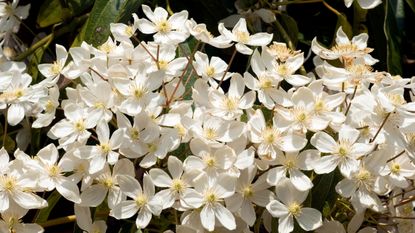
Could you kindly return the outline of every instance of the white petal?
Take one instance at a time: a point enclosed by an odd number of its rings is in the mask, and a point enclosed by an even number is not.
[[[110,216],[112,216],[117,219],[124,219],[132,217],[138,211],[138,207],[134,200],[130,200],[128,201],[124,201],[114,207],[110,212]]]
[[[317,210],[312,208],[302,208],[301,213],[300,215],[296,217],[296,219],[301,228],[307,231],[309,231],[314,230],[322,225],[322,217],[321,213]]]
[[[149,211],[144,208],[142,208],[139,212],[136,219],[136,225],[138,229],[144,229],[149,223],[151,221],[152,215]]]
[[[332,172],[337,166],[339,162],[338,157],[339,156],[331,155],[326,155],[328,156],[324,156],[319,160],[315,163],[314,170],[317,174],[324,174]]]
[[[81,201],[81,199],[79,195],[79,190],[77,185],[73,182],[68,179],[70,178],[65,178],[67,179],[60,179],[58,183],[57,185],[56,183],[56,190],[64,197],[68,200],[69,200],[75,203],[80,203]]]
[[[279,223],[278,227],[278,231],[282,233],[282,232],[286,233],[285,232],[289,233],[293,231],[294,227],[294,221],[292,216],[290,215],[286,215],[279,218],[278,224]]]
[[[292,183],[298,190],[303,191],[309,190],[313,187],[313,183],[311,182],[310,178],[303,173],[297,169],[291,169],[289,173],[290,173],[290,179]]]
[[[8,123],[12,126],[14,126],[21,122],[23,119],[25,115],[25,110],[22,104],[11,104],[9,108],[8,107],[7,119]]]
[[[211,206],[209,205],[205,205],[201,211],[200,214],[200,220],[202,224],[203,227],[209,231],[213,231],[215,226],[215,214]]]
[[[337,146],[337,144],[331,136],[324,132],[316,132],[318,133],[314,134],[310,141],[313,146],[317,148],[320,152],[325,153],[330,153],[334,152]]]
[[[149,175],[150,175],[152,179],[154,184],[159,187],[170,187],[172,184],[172,180],[165,171],[162,170],[158,168],[154,168],[150,170]]]
[[[120,187],[123,192],[128,196],[132,198],[136,198],[138,196],[136,195],[142,194],[142,190],[141,186],[137,180],[133,177],[128,175],[117,175],[116,177]]]
[[[287,207],[280,202],[276,200],[272,200],[266,207],[266,208],[270,214],[274,217],[278,217],[279,218],[283,216],[288,215],[289,212],[288,211]]]
[[[102,185],[93,185],[85,189],[81,194],[81,202],[80,204],[84,206],[88,206],[95,207],[102,203],[106,196],[108,191],[109,190]]]
[[[219,204],[215,204],[215,205],[213,208],[214,212],[216,217],[223,226],[229,230],[233,230],[237,228],[236,227],[235,219],[232,213],[226,208],[223,205]]]

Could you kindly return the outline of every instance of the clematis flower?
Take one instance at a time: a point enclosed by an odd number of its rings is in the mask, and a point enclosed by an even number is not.
[[[145,34],[151,34],[155,33],[154,38],[155,42],[166,44],[172,43],[175,44],[182,42],[187,39],[188,35],[189,35],[187,31],[182,29],[183,28],[188,17],[188,12],[184,10],[178,13],[173,14],[172,16],[168,17],[168,12],[164,9],[160,7],[156,7],[153,12],[147,5],[142,5],[143,12],[149,20],[145,19],[139,19],[135,21],[135,23],[140,31]]]
[[[154,198],[155,189],[150,177],[146,174],[144,174],[143,181],[143,189],[140,184],[134,177],[127,175],[118,175],[117,178],[122,192],[126,195],[131,199],[123,201],[115,206],[110,212],[110,216],[114,217],[117,219],[123,219],[130,218],[138,212],[137,217],[135,222],[138,229],[142,229],[146,227],[149,223],[153,215],[160,215],[162,208],[161,200]]]
[[[239,20],[232,30],[232,32],[225,28],[224,23],[219,23],[218,28],[219,32],[223,35],[228,39],[232,41],[236,42],[235,48],[239,52],[246,55],[252,55],[253,50],[246,45],[255,46],[263,46],[267,45],[271,42],[273,35],[268,33],[258,33],[251,35],[248,31],[245,18],[240,18]]]
[[[284,179],[276,188],[276,192],[278,200],[274,200],[270,201],[266,208],[272,216],[278,218],[278,231],[281,233],[288,233],[293,231],[294,227],[294,217],[298,223],[301,228],[307,231],[311,231],[316,229],[322,225],[322,217],[321,213],[317,210],[312,208],[304,207],[302,205],[308,195],[308,191],[298,191],[291,183],[288,179]]]
[[[339,132],[339,138],[337,142],[327,133],[321,131],[314,134],[310,141],[313,146],[323,153],[328,153],[329,155],[324,156],[315,164],[314,171],[318,174],[329,173],[339,166],[341,173],[348,178],[352,172],[357,170],[359,166],[358,158],[367,154],[373,150],[373,145],[364,143],[357,142],[359,135],[359,131],[347,125],[343,125]]]

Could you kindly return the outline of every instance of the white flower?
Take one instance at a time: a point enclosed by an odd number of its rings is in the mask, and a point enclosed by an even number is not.
[[[253,50],[246,45],[255,46],[263,46],[267,45],[271,42],[273,35],[266,33],[257,33],[251,36],[247,28],[246,21],[244,18],[240,18],[239,20],[232,30],[232,32],[225,28],[224,23],[219,23],[218,28],[220,33],[232,41],[237,42],[235,46],[238,51],[243,54],[248,55],[252,54]]]
[[[0,232],[5,233],[9,232],[16,233],[42,233],[45,231],[44,230],[41,226],[36,223],[24,223],[23,224],[22,219],[25,215],[29,211],[19,206],[14,204],[11,208],[6,211],[1,213],[0,224]]]
[[[55,83],[57,82],[60,75],[60,74],[64,73],[64,68],[66,61],[68,57],[68,54],[66,50],[62,45],[56,44],[56,61],[55,61],[51,64],[39,64],[38,67],[40,73],[51,83]]]
[[[299,153],[287,153],[276,158],[277,164],[282,165],[278,167],[273,168],[268,171],[267,182],[272,185],[278,185],[281,179],[286,177],[288,171],[290,180],[294,187],[301,191],[305,191],[310,190],[313,186],[313,184],[308,176],[301,172],[301,170],[312,170],[315,163],[318,162],[319,155],[317,150],[306,150]]]
[[[294,218],[296,219],[301,228],[307,231],[315,230],[322,225],[322,218],[321,213],[317,210],[312,208],[304,207],[301,205],[305,200],[308,194],[308,191],[303,192],[299,191],[293,186],[289,180],[283,180],[276,188],[277,197],[281,202],[277,200],[272,200],[266,207],[273,217],[278,217],[278,231],[281,233],[288,233],[293,231],[294,227]]]
[[[230,197],[225,199],[225,202],[229,210],[234,212],[238,212],[240,216],[249,226],[253,225],[256,219],[256,215],[254,205],[265,207],[271,200],[275,199],[274,193],[267,189],[271,186],[266,182],[266,174],[260,176],[254,183],[253,181],[257,174],[256,173],[257,171],[256,166],[250,166],[242,171],[237,181],[236,186],[235,194]]]
[[[317,174],[329,173],[339,166],[341,173],[348,178],[351,172],[358,170],[359,162],[357,159],[369,153],[373,150],[373,145],[364,143],[357,142],[359,135],[359,131],[347,125],[343,125],[339,132],[337,143],[329,134],[320,131],[314,134],[310,141],[312,145],[318,149],[322,153],[328,153],[328,155],[322,157],[315,165],[314,169]]]
[[[190,34],[196,38],[197,39],[212,46],[219,48],[227,48],[231,46],[232,46],[231,41],[232,40],[225,37],[225,36],[221,35],[217,37],[213,37],[213,36],[207,29],[205,24],[198,24],[192,19],[186,21],[186,26]]]
[[[105,221],[104,220],[92,221],[91,216],[91,212],[89,207],[85,207],[75,204],[74,209],[74,213],[75,211],[77,225],[82,229],[84,233],[94,232],[95,233],[105,233],[107,229],[107,226]]]
[[[118,219],[123,219],[130,218],[138,212],[136,220],[136,224],[137,228],[142,229],[146,227],[149,223],[153,215],[160,215],[162,208],[161,200],[154,198],[155,189],[150,177],[146,174],[144,174],[143,183],[143,189],[140,184],[134,177],[127,175],[118,175],[117,178],[122,192],[126,195],[132,199],[123,201],[115,206],[110,212],[110,216],[112,216]]]
[[[167,188],[169,189],[163,189],[154,195],[161,200],[162,200],[163,204],[163,209],[171,207],[175,204],[175,201],[180,201],[180,205],[185,206],[185,200],[183,195],[190,186],[191,177],[187,174],[183,174],[183,165],[181,161],[177,158],[173,156],[169,156],[168,161],[168,169],[171,177],[163,170],[158,168],[154,168],[149,171],[149,176],[150,174],[154,184],[158,187]]]
[[[104,200],[108,193],[107,201],[109,208],[114,208],[114,206],[118,204],[125,199],[125,195],[121,191],[118,185],[117,175],[127,175],[132,176],[135,174],[134,169],[134,165],[130,160],[126,159],[120,159],[114,166],[111,171],[107,164],[102,171],[103,172],[98,173],[96,178],[94,179],[95,183],[83,190],[81,194],[81,201],[80,205],[84,206],[88,206],[95,207],[101,204]]]
[[[140,31],[146,34],[151,34],[155,33],[154,38],[155,42],[161,43],[165,44],[172,43],[176,44],[184,41],[188,37],[188,33],[184,28],[185,23],[188,17],[188,12],[184,10],[178,13],[173,14],[172,16],[168,17],[168,12],[164,9],[160,7],[155,8],[154,12],[146,5],[142,5],[143,12],[149,20],[145,19],[138,19],[135,23]]]
[[[366,9],[370,9],[374,8],[383,2],[381,1],[383,0],[357,0],[357,1],[361,8]],[[355,1],[353,0],[344,0],[345,5],[349,8],[352,4]]]
[[[213,231],[215,228],[215,223],[216,219],[226,228],[233,231],[236,227],[235,218],[229,210],[222,205],[223,198],[231,197],[235,190],[235,178],[232,177],[226,174],[221,174],[216,177],[210,176],[206,173],[203,172],[193,181],[195,190],[190,189],[185,193],[183,198],[188,205],[194,208],[198,208],[202,207],[200,214],[200,220],[204,228],[209,231]]]
[[[209,101],[212,107],[210,111],[212,115],[220,117],[226,120],[232,120],[239,117],[243,114],[243,110],[248,109],[252,107],[255,100],[255,92],[251,91],[246,93],[244,93],[245,84],[242,78],[238,73],[232,76],[230,81],[230,85],[229,89],[227,93],[223,93],[222,89],[213,90],[209,92]]]
[[[298,135],[294,133],[287,132],[287,125],[279,125],[277,117],[272,117],[273,125],[271,126],[267,126],[262,111],[258,109],[255,113],[250,119],[248,123],[250,127],[250,138],[251,142],[259,144],[257,151],[258,154],[263,155],[271,155],[272,158],[276,158],[281,151],[290,152],[300,151],[307,144],[307,139],[303,136]]]
[[[81,201],[79,194],[79,190],[76,183],[75,183],[63,174],[64,172],[68,172],[72,171],[72,161],[68,160],[63,160],[58,162],[59,155],[57,149],[54,144],[50,144],[42,149],[37,153],[37,158],[39,163],[43,170],[39,180],[39,185],[45,188],[49,191],[55,189],[64,197],[69,200],[75,203],[80,203]]]

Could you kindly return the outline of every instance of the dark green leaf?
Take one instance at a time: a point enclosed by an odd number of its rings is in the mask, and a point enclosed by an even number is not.
[[[348,37],[352,37],[353,35],[353,31],[352,27],[348,21],[346,16],[342,13],[339,15],[338,16],[336,28],[342,26],[342,28],[345,33]],[[337,33],[337,30],[336,31]]]
[[[66,6],[62,5],[61,0],[45,0],[41,6],[39,12],[37,19],[37,24],[41,27],[46,27],[58,23],[62,22],[68,19],[73,16],[77,16],[78,15],[88,8],[92,6],[94,0],[68,0]]]
[[[133,12],[137,11],[143,0],[96,0],[90,14],[90,16],[87,21],[85,27],[81,32],[76,39],[77,42],[81,41],[85,41],[95,46],[101,45],[104,41],[105,42],[110,34],[110,23],[122,22],[126,23],[128,19],[130,19]],[[73,46],[77,46],[78,44],[74,43]]]
[[[28,73],[32,76],[34,84],[35,82],[36,84],[37,78],[39,73],[38,68],[39,63],[41,63],[45,50],[46,50],[53,39],[53,37],[50,37],[50,38],[47,42],[37,49],[36,49],[32,55],[29,60],[28,69]]]
[[[320,178],[315,185],[312,190],[311,195],[314,197],[312,201],[311,206],[312,207],[319,210],[322,210],[324,205],[327,200],[330,193],[335,193],[334,185],[335,186],[334,180],[335,176],[335,172],[330,172],[332,173],[320,175]]]
[[[415,0],[406,0],[406,2],[413,12],[415,13]]]
[[[387,43],[387,65],[388,71],[393,75],[402,74],[402,66],[401,51],[400,49],[401,47],[402,32],[398,29],[396,21],[395,14],[390,4],[395,1],[388,0],[384,0],[385,11],[384,32],[386,37]]]
[[[281,22],[283,26],[288,34],[295,48],[297,45],[297,44],[299,36],[299,31],[296,20],[287,14],[283,13],[281,15]]]
[[[47,221],[52,210],[58,202],[61,197],[60,193],[59,192],[55,190],[49,196],[47,200],[48,204],[48,207],[44,208],[39,210],[37,214],[34,222],[39,223],[43,223]]]

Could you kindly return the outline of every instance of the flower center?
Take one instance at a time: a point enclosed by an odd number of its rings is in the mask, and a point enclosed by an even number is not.
[[[146,205],[148,201],[147,197],[143,195],[138,195],[135,201],[136,205],[140,208]]]
[[[215,73],[215,68],[211,66],[209,66],[205,69],[207,70],[205,71],[207,76],[209,77],[213,77]]]
[[[57,75],[59,74],[61,70],[61,66],[60,62],[56,61],[53,61],[55,62],[51,65],[50,70],[50,71],[53,75]]]
[[[236,35],[236,39],[240,42],[246,44],[248,41],[249,43],[249,33],[247,32],[242,31],[238,31],[234,34]]]
[[[134,32],[134,30],[132,26],[127,26],[125,29],[125,34],[130,37],[133,36]]]
[[[182,180],[178,179],[173,179],[171,189],[177,192],[182,192],[184,188],[185,185],[184,184]]]
[[[4,176],[0,177],[0,183],[3,187],[3,189],[10,192],[14,190],[16,186],[16,182],[17,183],[15,178],[10,176]]]
[[[109,153],[111,150],[111,148],[109,144],[107,143],[103,143],[105,144],[101,144],[100,147],[101,151],[104,153]]]
[[[280,134],[278,130],[271,128],[266,128],[262,134],[263,138],[265,142],[265,143],[270,144],[274,144],[276,141],[280,136]]]
[[[217,197],[214,193],[208,193],[205,197],[206,202],[210,204],[211,204],[217,201],[218,198]]]
[[[169,63],[167,61],[163,60],[159,60],[158,62],[158,66],[159,70],[166,70]]]
[[[401,169],[401,167],[399,163],[393,163],[391,167],[391,172],[394,174],[399,174],[399,173]]]
[[[288,209],[289,213],[296,217],[301,214],[301,205],[296,202],[292,202],[288,207]]]
[[[283,76],[289,75],[290,73],[288,67],[284,64],[280,64],[277,68],[276,72],[280,75]]]
[[[61,170],[57,165],[53,165],[48,168],[49,176],[52,177],[57,177],[61,174]]]
[[[235,98],[229,97],[225,97],[224,102],[223,100],[224,107],[225,105],[226,110],[231,111],[236,110],[238,105],[237,104],[237,100]]]
[[[158,22],[157,27],[159,32],[166,33],[170,31],[171,29],[169,23],[165,20]]]
[[[209,140],[213,140],[217,137],[216,130],[212,128],[208,128],[204,130],[205,139],[206,137]]]
[[[268,89],[272,87],[272,80],[269,78],[263,78],[265,79],[261,79],[260,82],[260,88],[263,89]]]
[[[243,196],[246,198],[252,197],[253,193],[252,186],[250,185],[246,187],[243,189]]]
[[[74,126],[77,131],[81,132],[85,130],[85,125],[83,120],[79,120],[75,122]]]

